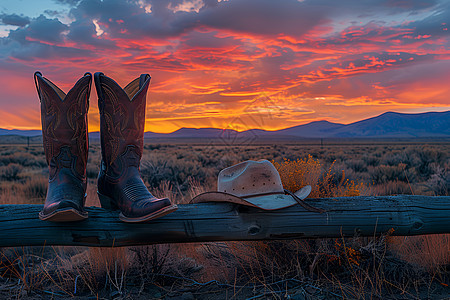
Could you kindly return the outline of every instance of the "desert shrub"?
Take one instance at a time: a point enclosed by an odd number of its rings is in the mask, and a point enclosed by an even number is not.
[[[385,165],[392,166],[396,166],[400,164],[404,164],[409,161],[407,154],[404,152],[399,152],[397,151],[393,153],[389,153],[389,155],[384,155],[382,159],[381,160],[380,164]]]
[[[426,164],[434,162],[439,164],[443,164],[448,157],[447,153],[444,152],[440,150],[428,147],[422,147],[417,149],[417,154],[420,159]]]
[[[35,156],[29,153],[25,152],[16,152],[16,153],[3,156],[0,156],[0,166],[3,165],[7,165],[11,163],[14,163],[19,164],[25,167],[43,167],[47,166],[47,164],[45,160],[45,157],[41,156]]]
[[[361,159],[365,161],[366,165],[371,166],[376,166],[380,164],[380,158],[375,155],[376,154],[371,152],[371,151],[367,151],[369,152],[364,154],[361,156]]]
[[[312,189],[310,197],[323,197],[346,196],[359,196],[361,192],[360,191],[366,187],[363,183],[356,183],[352,180],[346,179],[344,171],[340,172],[335,172],[333,169],[334,165],[332,164],[329,169],[324,170],[321,163],[310,156],[306,159],[298,159],[295,161],[285,159],[282,163],[272,162],[279,172],[284,188],[285,188],[294,192],[306,185],[311,185]]]
[[[151,188],[158,188],[161,181],[169,181],[181,191],[184,192],[188,190],[189,186],[189,178],[193,177],[201,182],[205,182],[207,178],[207,174],[212,173],[207,169],[203,168],[201,164],[191,160],[178,160],[175,158],[164,159],[163,157],[154,157],[154,159],[143,162],[141,165],[140,171],[143,178],[148,183]]]
[[[34,149],[29,151],[29,153],[35,156],[40,156],[45,157],[45,155],[44,151],[42,147],[39,148],[41,149]]]
[[[435,195],[439,195],[446,196],[450,195],[450,163],[443,166],[434,163],[430,166],[433,170],[433,174],[430,177],[424,184],[427,191],[431,191]]]
[[[349,174],[351,174],[353,170],[348,168],[346,162],[342,161],[336,161],[331,164],[332,165],[326,166],[327,171],[328,170],[333,174],[332,178],[332,182],[328,182],[330,183],[337,184],[346,178],[348,178]]]
[[[42,176],[37,176],[33,177],[27,181],[22,185],[22,189],[24,193],[25,196],[29,198],[30,203],[43,203],[47,192],[48,183],[48,179],[45,177],[41,175]]]
[[[379,195],[389,195],[408,194],[415,194],[415,189],[413,189],[412,185],[406,182],[401,181],[397,180],[392,180],[394,181],[389,181],[382,184],[376,186],[376,193]]]
[[[146,144],[144,147],[145,150],[149,150],[160,149],[161,147],[161,145],[159,144]]]
[[[379,184],[386,183],[390,181],[396,181],[413,182],[415,179],[415,168],[406,169],[406,165],[402,163],[398,165],[391,166],[387,165],[380,165],[375,167],[369,166],[368,169],[368,173],[370,174],[371,178],[375,184]]]
[[[287,159],[280,163],[274,161],[272,162],[279,173],[283,184],[284,188],[294,192],[300,189],[306,185],[310,185],[315,190],[317,190],[317,185],[318,185],[320,176],[322,172],[321,165],[319,161],[313,158],[309,155],[307,159],[298,159],[294,161]]]
[[[349,168],[354,170],[356,172],[363,172],[367,171],[367,163],[362,159],[348,159],[350,160],[346,160],[345,163]]]
[[[366,154],[362,156],[362,161],[363,159],[367,166],[376,166],[380,164],[380,158],[379,158],[372,154]]]
[[[408,148],[406,149],[400,154],[395,155],[395,158],[391,159],[388,157],[392,156],[388,152],[383,159],[383,160],[387,162],[391,162],[391,165],[394,165],[394,163],[398,163],[396,164],[402,163],[406,164],[407,167],[414,167],[418,166],[421,162],[421,161],[420,157],[416,154],[421,150],[416,148],[417,147],[411,147],[413,148]]]
[[[344,161],[348,158],[348,154],[347,154],[342,150],[335,150],[332,152],[327,154],[327,156],[329,156],[328,160],[329,162],[331,158],[333,160],[330,162],[337,161]]]
[[[4,156],[7,156],[12,155],[17,152],[17,148],[15,147],[2,147],[0,151],[0,158]]]
[[[20,165],[16,163],[10,163],[6,166],[0,166],[0,177],[5,180],[12,181],[17,180],[20,178],[19,174],[23,171],[23,167]]]
[[[360,196],[362,191],[367,189],[366,185],[361,182],[356,182],[353,180],[346,179],[345,172],[337,173],[333,172],[332,167],[325,172],[319,182],[318,191],[317,197],[345,197]]]
[[[409,149],[406,152],[411,160],[410,165],[416,169],[418,174],[421,178],[425,180],[429,178],[433,173],[433,168],[432,164],[443,165],[448,161],[448,153],[440,150],[427,147],[423,147],[419,148],[415,148]]]

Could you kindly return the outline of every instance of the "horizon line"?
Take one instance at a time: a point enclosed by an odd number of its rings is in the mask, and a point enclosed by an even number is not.
[[[235,129],[229,128],[204,127],[181,127],[171,132],[166,133],[160,132],[148,131],[144,131],[144,133],[169,134],[173,133],[181,129],[211,129],[226,130],[230,130],[238,132],[243,132],[251,130],[261,130],[270,132],[274,132],[283,130],[299,126],[306,125],[313,123],[322,122],[327,122],[332,124],[343,125],[345,126],[367,120],[375,118],[388,113],[392,113],[406,115],[417,115],[431,113],[445,113],[450,112],[450,106],[448,110],[440,111],[429,111],[417,113],[405,113],[393,111],[387,111],[377,115],[349,123],[337,123],[329,121],[325,119],[313,121],[306,123],[296,125],[275,130],[271,130],[260,128],[251,128],[244,130],[240,131]],[[26,129],[19,127],[14,128],[10,128],[6,127],[7,128],[0,128],[1,130],[5,130],[34,131],[42,131],[42,128],[32,128]],[[88,134],[91,133],[96,133],[100,130],[91,131],[88,130]]]

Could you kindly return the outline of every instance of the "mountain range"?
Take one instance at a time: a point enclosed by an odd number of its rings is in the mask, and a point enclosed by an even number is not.
[[[15,135],[27,137],[32,137],[41,135],[41,130],[24,130],[14,129],[8,130],[10,129],[4,129],[0,128],[0,135]]]
[[[431,112],[414,114],[410,114],[391,112],[387,112],[375,117],[348,124],[342,124],[325,121],[317,121],[284,129],[273,131],[255,129],[239,132],[229,129],[205,128],[198,129],[194,128],[181,128],[171,133],[166,134],[162,133],[146,132],[144,138],[272,138],[270,139],[279,138],[429,138],[450,137],[450,111],[444,112]],[[25,137],[29,137],[41,135],[41,130],[14,130],[0,129],[0,135],[16,135]],[[89,133],[90,139],[98,139],[100,133],[96,132]]]

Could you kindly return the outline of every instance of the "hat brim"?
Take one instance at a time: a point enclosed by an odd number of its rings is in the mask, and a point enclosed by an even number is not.
[[[296,196],[302,200],[303,200],[308,197],[312,190],[311,186],[309,185],[307,185],[302,188],[294,193]]]
[[[205,192],[194,197],[189,203],[219,202],[228,202],[254,207],[259,208],[265,210],[276,210],[289,207],[298,203],[292,196],[283,194],[271,194],[258,196],[254,196],[247,198],[243,198],[235,196],[234,195],[222,192]]]

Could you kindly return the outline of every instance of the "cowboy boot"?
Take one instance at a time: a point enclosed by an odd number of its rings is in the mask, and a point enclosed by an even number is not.
[[[59,88],[39,72],[35,72],[34,77],[36,86],[40,100],[43,143],[46,159],[49,169],[49,182],[43,210],[39,214],[39,219],[44,220],[58,222],[80,221],[88,217],[84,207],[86,196],[86,167],[88,152],[87,121],[88,102],[92,78],[89,72],[79,79],[67,95]]]
[[[95,73],[94,78],[99,100],[98,104],[100,113],[100,129],[102,156],[102,160],[98,180],[98,194],[102,207],[106,209],[120,209],[119,218],[125,222],[145,222],[163,216],[176,210],[177,206],[172,204],[168,198],[158,199],[149,192],[141,178],[139,171],[140,161],[143,151],[143,142],[146,102],[146,95],[150,81],[150,75],[144,74],[132,81],[123,89],[113,80],[102,73]]]

